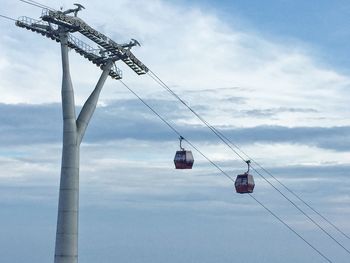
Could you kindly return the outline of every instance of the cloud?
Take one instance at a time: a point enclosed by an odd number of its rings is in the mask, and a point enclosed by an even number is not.
[[[319,127],[299,127],[291,128],[279,126],[268,126],[264,125],[250,128],[244,128],[225,131],[225,134],[229,135],[229,138],[234,138],[238,141],[245,143],[263,142],[268,143],[286,143],[308,145],[339,151],[349,151],[350,146],[347,142],[350,129],[348,126],[327,128]]]
[[[0,104],[1,125],[0,126],[1,138],[0,140],[2,145],[31,144],[37,144],[56,141],[60,136],[61,132],[60,130],[62,118],[61,119],[60,112],[61,109],[59,104],[48,104],[34,105],[22,104],[18,105]]]
[[[86,140],[91,143],[112,141],[119,139],[123,140],[129,138],[139,140],[164,141],[173,140],[175,134],[138,100],[127,100],[119,100],[98,108],[87,133]],[[24,104],[16,105],[0,104],[0,110],[1,130],[4,135],[0,140],[3,145],[44,143],[61,141],[61,104],[50,104],[34,105]],[[349,140],[350,126],[325,128],[321,127],[299,127],[291,128],[280,126],[273,126],[265,125],[248,128],[242,128],[226,126],[216,127],[232,140],[239,144],[268,143],[285,143],[307,145],[338,151],[350,151]],[[207,128],[202,125],[193,125],[183,124],[183,120],[189,115],[180,110],[181,105],[161,100],[150,100],[149,103],[179,130],[194,140],[200,140],[214,143],[216,139]],[[307,109],[283,109],[287,111],[310,111]],[[274,114],[275,110],[267,110],[267,114]],[[250,112],[246,114],[254,114]]]
[[[275,115],[283,113],[315,113],[318,111],[317,110],[309,108],[292,108],[281,107],[277,108],[273,108],[263,109],[258,110],[258,109],[249,110],[241,111],[242,114],[245,115],[255,118],[260,118],[258,117],[264,118],[268,117],[273,118]]]
[[[173,141],[176,135],[138,100],[129,99],[125,100],[119,100],[98,108],[86,136],[86,143],[98,143],[111,141],[119,139],[128,139],[158,141]],[[4,145],[25,144],[38,144],[52,142],[59,142],[61,138],[61,106],[57,104],[48,104],[36,105],[22,104],[16,105],[0,104],[0,143]],[[299,127],[291,128],[279,126],[271,126],[265,125],[248,128],[238,128],[227,126],[216,127],[226,136],[239,145],[258,143],[285,143],[307,145],[338,151],[350,151],[349,141],[350,127],[346,126],[325,128],[321,127]],[[218,140],[209,130],[201,125],[190,125],[182,123],[191,113],[186,114],[179,109],[180,105],[172,104],[163,100],[152,100],[148,102],[177,128],[181,132],[192,140],[213,143]],[[281,109],[287,111],[299,111],[299,109]],[[272,109],[268,114],[274,114]],[[282,111],[277,108],[276,112]]]
[[[215,15],[194,6],[187,8],[178,4],[159,1],[119,1],[111,5],[109,1],[101,3],[85,2],[87,8],[79,15],[85,20],[120,43],[136,38],[142,43],[142,47],[134,50],[135,54],[190,104],[198,109],[210,121],[217,125],[224,123],[239,126],[276,125],[285,126],[346,126],[350,124],[347,117],[350,113],[347,102],[349,82],[348,77],[322,64],[300,44],[295,42],[272,41],[251,30],[243,30],[232,24],[228,25]],[[59,102],[60,70],[59,48],[57,44],[20,28],[5,27],[0,46],[4,52],[1,59],[4,70],[0,71],[2,81],[0,89],[3,95],[0,100],[4,103],[48,103]],[[76,100],[79,105],[83,103],[100,74],[99,70],[80,57],[71,53],[72,75],[76,89]],[[153,81],[147,77],[138,77],[125,65],[117,63],[123,69],[125,81],[145,97],[165,96]],[[117,99],[120,94],[115,88],[119,85],[108,80],[101,102]],[[9,13],[25,13],[34,17],[39,16],[36,8],[15,9],[7,5]],[[61,6],[59,2],[43,2],[47,4]],[[117,16],[106,14],[106,5],[111,14],[119,13]],[[71,6],[67,0],[63,6]],[[23,42],[29,43],[24,48]],[[240,87],[233,90],[229,87]]]

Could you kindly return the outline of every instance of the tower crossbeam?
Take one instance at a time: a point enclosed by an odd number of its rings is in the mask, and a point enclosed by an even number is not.
[[[112,54],[108,56],[106,52],[103,52],[103,50],[94,48],[84,42],[71,34],[67,33],[68,35],[68,47],[75,50],[78,54],[84,57],[90,61],[94,64],[102,69],[106,65],[109,60],[116,61],[120,59],[120,58]],[[24,28],[40,34],[57,42],[60,42],[59,31],[57,25],[53,25],[47,22],[41,20],[37,20],[26,16],[21,16],[16,22],[16,26]],[[115,79],[122,79],[122,71],[114,65],[113,66],[108,75]]]
[[[134,40],[129,43],[125,44],[119,44],[93,28],[86,23],[79,17],[67,15],[60,11],[55,11],[47,9],[43,9],[42,14],[42,20],[51,23],[69,28],[73,32],[77,31],[86,37],[100,46],[103,51],[111,54],[119,58],[124,62],[134,71],[139,75],[144,74],[148,72],[148,68],[137,58],[134,55],[130,50],[134,46],[140,44]]]

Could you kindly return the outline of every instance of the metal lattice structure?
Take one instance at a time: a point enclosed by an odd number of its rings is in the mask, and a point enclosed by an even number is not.
[[[75,4],[77,8],[60,11],[47,9],[43,9],[41,19],[35,19],[23,16],[16,20],[16,25],[40,34],[59,43],[61,47],[62,67],[62,87],[61,94],[62,98],[63,132],[63,144],[58,209],[55,251],[55,263],[78,263],[78,225],[79,203],[79,165],[80,145],[84,136],[85,132],[96,107],[101,90],[108,76],[118,80],[122,78],[122,71],[116,67],[115,62],[121,60],[139,75],[147,73],[148,69],[143,63],[132,54],[131,49],[136,45],[140,45],[137,40],[132,39],[129,43],[123,44],[119,44],[91,27],[81,19],[77,17],[78,12],[85,8],[81,4]],[[77,118],[74,100],[74,92],[70,74],[69,63],[69,48],[74,50],[79,54],[94,64],[102,69],[102,73],[94,89],[82,108]],[[72,34],[79,33],[98,46],[94,48]]]
[[[115,62],[120,60],[130,67],[133,71],[139,75],[147,73],[148,69],[130,50],[134,45],[139,45],[139,42],[133,39],[129,43],[119,44],[96,30],[90,26],[77,16],[70,16],[61,11],[55,11],[47,9],[43,9],[41,19],[39,20],[24,16],[20,17],[16,22],[17,26],[27,29],[40,34],[57,42],[61,42],[59,34],[62,27],[66,30],[68,37],[68,46],[73,49],[79,54],[101,68],[109,61]],[[73,35],[73,33],[78,32],[98,45],[95,49],[83,41]],[[122,79],[122,71],[114,65],[109,74],[113,79]]]

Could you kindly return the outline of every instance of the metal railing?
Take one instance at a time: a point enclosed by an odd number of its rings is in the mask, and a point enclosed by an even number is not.
[[[116,61],[118,57],[102,48],[94,48],[89,45],[80,39],[76,37],[69,33],[67,33],[68,37],[68,44],[70,48],[74,49],[77,53],[91,61],[93,63],[100,67],[104,65],[110,60]],[[34,31],[59,42],[61,41],[59,35],[59,27],[56,25],[53,26],[52,24],[42,20],[39,20],[24,16],[18,18],[16,22],[17,26],[26,28],[26,29]],[[118,79],[122,78],[122,71],[114,64],[109,75],[114,78]],[[48,10],[47,12],[53,12]]]

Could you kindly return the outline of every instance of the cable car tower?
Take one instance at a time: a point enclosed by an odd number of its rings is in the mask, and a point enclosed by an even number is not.
[[[57,225],[54,263],[78,263],[78,223],[79,201],[79,152],[81,143],[90,120],[95,110],[101,90],[108,75],[117,80],[122,78],[122,72],[115,66],[115,62],[120,60],[127,64],[131,69],[139,75],[147,73],[148,69],[143,63],[132,54],[131,48],[141,44],[132,38],[129,43],[119,44],[93,28],[78,17],[78,13],[85,8],[79,4],[75,4],[76,8],[61,11],[43,8],[41,17],[37,20],[24,16],[19,18],[16,22],[16,26],[38,33],[59,43],[61,47],[62,67],[63,72],[62,79],[62,88],[61,92],[62,100],[63,124],[63,144],[59,196]],[[102,69],[102,73],[94,89],[82,108],[78,116],[76,118],[73,86],[72,85],[69,67],[69,58],[68,53],[69,49],[73,49],[79,54],[94,64]],[[97,45],[97,47],[92,47],[73,35],[78,33],[89,39]]]

